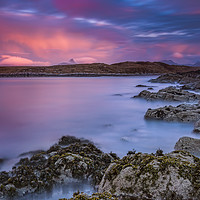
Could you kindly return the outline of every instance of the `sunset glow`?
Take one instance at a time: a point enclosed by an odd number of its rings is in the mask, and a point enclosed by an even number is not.
[[[1,0],[0,5],[0,22],[1,26],[0,39],[0,65],[52,65],[67,61],[72,58],[78,63],[89,63],[98,62],[111,63],[125,61],[136,61],[140,60],[145,61],[158,61],[166,59],[171,59],[178,63],[183,64],[193,63],[200,60],[200,39],[199,22],[200,14],[199,10],[200,4],[199,0],[186,1],[186,0],[163,1],[153,0],[92,0],[29,0],[25,1],[21,0]]]

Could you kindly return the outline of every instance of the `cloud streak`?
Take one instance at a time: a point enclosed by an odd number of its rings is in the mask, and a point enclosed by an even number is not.
[[[199,0],[194,0],[189,2],[185,0],[175,0],[171,2],[165,0],[161,1],[157,0],[146,0],[142,1],[136,0],[62,0],[10,0],[9,2],[5,0],[0,0],[0,22],[1,26],[0,41],[0,55],[9,55],[7,62],[18,58],[22,58],[43,63],[55,64],[69,60],[71,58],[89,58],[87,59],[79,59],[79,62],[93,61],[110,63],[129,60],[152,60],[173,59],[177,62],[184,63],[195,62],[195,59],[200,59],[200,35],[199,20],[200,14],[199,10],[200,4]]]

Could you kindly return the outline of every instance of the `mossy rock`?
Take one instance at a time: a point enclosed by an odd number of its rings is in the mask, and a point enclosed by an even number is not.
[[[123,157],[123,158],[110,165],[105,174],[100,184],[99,188],[99,192],[110,192],[117,196],[123,195],[130,196],[140,199],[170,199],[173,195],[174,199],[200,199],[200,183],[199,185],[200,177],[200,159],[186,152],[179,151],[175,151],[171,153],[158,156],[151,154],[146,154],[138,153]]]

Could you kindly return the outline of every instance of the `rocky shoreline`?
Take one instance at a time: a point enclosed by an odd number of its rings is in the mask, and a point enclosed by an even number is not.
[[[9,198],[22,197],[32,193],[40,193],[52,188],[55,184],[68,182],[73,179],[79,181],[85,180],[89,180],[94,186],[99,184],[103,176],[105,171],[111,162],[119,158],[113,153],[109,153],[111,154],[104,153],[99,149],[91,142],[87,140],[79,139],[72,136],[63,136],[59,141],[59,142],[51,147],[46,151],[41,152],[35,154],[29,158],[22,158],[12,169],[12,171],[6,172],[0,172],[0,199],[5,199]]]
[[[174,151],[170,153],[163,154],[162,150],[158,149],[155,154],[149,154],[132,151],[129,151],[126,156],[120,159],[115,153],[104,153],[99,149],[90,141],[76,138],[72,136],[63,136],[58,142],[47,150],[35,154],[31,157],[21,159],[13,168],[10,172],[0,172],[0,199],[25,199],[30,194],[38,194],[51,189],[54,185],[72,181],[72,179],[78,181],[82,181],[86,180],[90,181],[93,186],[98,186],[98,192],[91,196],[78,192],[70,199],[79,200],[109,199],[118,200],[141,199],[147,200],[154,199],[199,199],[200,195],[200,185],[199,187],[200,176],[199,172],[200,168],[200,159],[185,151]]]
[[[175,151],[164,154],[162,150],[158,149],[155,153],[148,154],[134,151],[129,151],[126,156],[120,159],[115,153],[104,153],[90,141],[69,136],[63,136],[56,144],[50,147],[47,151],[40,150],[22,154],[23,158],[8,172],[0,172],[0,199],[26,199],[27,195],[41,193],[52,188],[55,184],[63,184],[73,180],[80,181],[89,181],[94,187],[98,188],[98,192],[90,196],[79,192],[75,193],[71,200],[94,200],[98,199],[105,200],[111,199],[116,200],[162,200],[166,199],[181,200],[195,200],[200,199],[200,159],[195,156],[200,156],[200,140],[187,137],[183,137],[179,139],[174,147]],[[188,72],[170,75],[171,74],[163,75],[150,82],[156,82],[181,83],[185,85],[177,87],[168,87],[157,92],[151,92],[144,90],[133,98],[143,98],[147,100],[162,100],[167,101],[194,102],[192,103],[183,103],[177,106],[166,106],[154,109],[149,108],[144,116],[146,120],[163,120],[171,122],[175,121],[187,123],[195,123],[194,132],[200,132],[200,104],[196,102],[200,100],[200,95],[185,90],[192,86],[189,90],[198,91],[198,80],[200,71]],[[136,87],[150,87],[143,85],[139,85]]]

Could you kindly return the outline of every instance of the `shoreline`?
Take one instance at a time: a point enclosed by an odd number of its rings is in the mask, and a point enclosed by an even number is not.
[[[89,73],[79,73],[61,74],[57,74],[59,75],[53,74],[31,74],[27,73],[25,74],[0,74],[0,78],[26,78],[31,77],[29,78],[36,77],[123,77],[144,76],[155,76],[162,75],[159,73],[147,73],[141,74],[137,73],[133,74],[128,74],[122,73],[124,74],[118,73],[103,74],[99,74],[93,73],[95,74]]]

